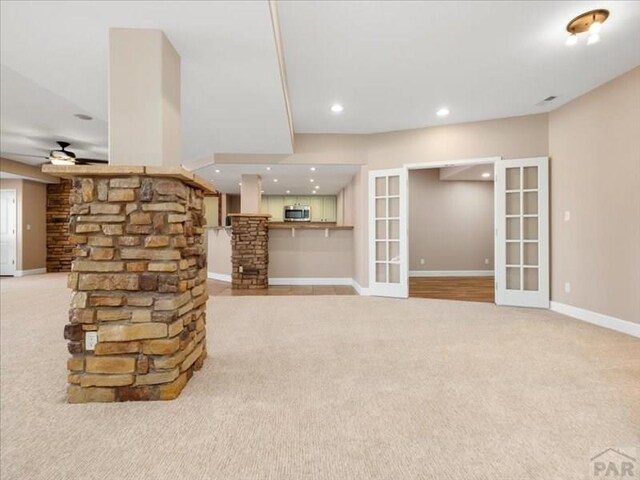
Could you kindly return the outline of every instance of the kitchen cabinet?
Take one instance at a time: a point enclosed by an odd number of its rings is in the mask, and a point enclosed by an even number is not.
[[[285,206],[298,204],[303,205],[309,205],[311,208],[311,222],[337,222],[337,200],[336,196],[323,195],[305,196],[296,196],[290,195],[286,196],[274,195],[267,195],[262,197],[261,212],[271,214],[271,222],[283,222],[283,210]]]

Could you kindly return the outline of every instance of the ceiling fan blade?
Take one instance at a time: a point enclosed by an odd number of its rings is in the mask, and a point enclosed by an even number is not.
[[[97,159],[83,158],[76,158],[75,161],[76,164],[84,165],[85,164],[109,164],[108,160]]]
[[[43,158],[47,159],[50,158],[46,156],[36,155],[24,154],[8,152],[2,152],[1,151],[0,156],[17,156],[35,158]]]

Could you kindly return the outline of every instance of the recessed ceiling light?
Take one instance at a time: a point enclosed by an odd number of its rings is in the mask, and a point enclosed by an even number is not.
[[[266,169],[268,171],[272,170],[271,169],[271,167],[267,166]]]
[[[316,190],[320,188],[320,187],[321,186],[317,185],[314,187]]]
[[[316,171],[316,167],[310,167],[310,171]]]
[[[308,180],[312,183],[314,183],[315,180],[313,179]]]
[[[290,194],[291,193],[290,190],[286,190],[286,194]]]
[[[240,182],[237,184],[240,186],[243,184]]]
[[[93,120],[93,117],[90,116],[85,114],[78,113],[73,115],[75,117],[82,120],[88,121]]]
[[[483,174],[482,172],[482,177],[485,178],[487,178],[491,176],[492,175],[488,172],[484,172]]]
[[[450,112],[448,108],[446,107],[442,107],[437,111],[437,115],[441,117],[443,117],[449,115]]]
[[[215,173],[220,173],[220,169],[215,169]]]
[[[333,104],[331,107],[331,111],[334,113],[341,113],[344,109],[344,107],[340,104]]]
[[[261,194],[264,194],[264,190],[261,190]]]
[[[279,181],[277,180],[279,179],[275,178],[274,177],[273,182],[277,183]]]
[[[312,194],[316,194],[318,192],[314,190],[313,189]]]

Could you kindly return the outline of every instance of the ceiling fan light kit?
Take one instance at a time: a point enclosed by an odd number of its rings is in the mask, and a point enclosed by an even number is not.
[[[574,18],[567,24],[566,29],[569,33],[569,35],[566,40],[566,45],[571,46],[577,44],[579,34],[588,32],[589,36],[587,40],[587,45],[591,45],[600,41],[600,33],[603,24],[609,16],[609,11],[605,9],[596,9],[584,13]]]

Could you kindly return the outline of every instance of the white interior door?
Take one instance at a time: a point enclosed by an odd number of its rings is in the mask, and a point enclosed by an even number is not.
[[[405,168],[369,171],[369,291],[371,295],[407,298],[408,294],[407,215],[407,172]]]
[[[16,190],[0,190],[0,275],[14,275],[16,267]]]
[[[495,165],[496,183],[496,304],[503,305],[549,308],[549,218],[548,183],[548,157],[498,161]]]

